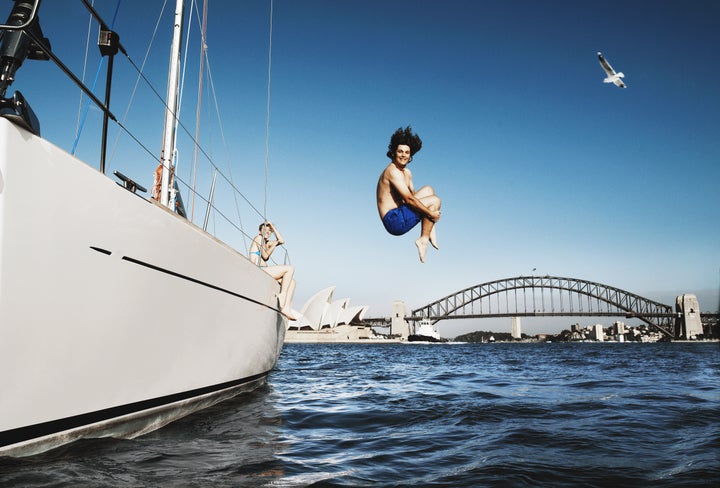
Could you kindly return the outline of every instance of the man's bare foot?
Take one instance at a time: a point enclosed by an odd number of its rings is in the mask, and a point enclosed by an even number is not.
[[[416,247],[417,245],[420,260],[423,264],[425,261],[425,255],[427,250],[428,242],[428,238],[424,237],[420,237],[415,241]]]
[[[437,244],[437,239],[435,227],[433,226],[430,233],[429,240],[430,244],[436,249],[439,250],[439,248]]]

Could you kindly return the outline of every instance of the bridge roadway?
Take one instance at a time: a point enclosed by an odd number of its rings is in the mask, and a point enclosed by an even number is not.
[[[677,334],[675,323],[680,316],[672,307],[615,287],[580,279],[546,276],[520,276],[485,283],[464,289],[412,311],[404,320],[411,321],[430,319],[433,323],[448,319],[469,319],[511,317],[579,316],[636,318],[669,337],[676,338]],[[386,317],[364,319],[369,325],[388,326],[391,319]]]

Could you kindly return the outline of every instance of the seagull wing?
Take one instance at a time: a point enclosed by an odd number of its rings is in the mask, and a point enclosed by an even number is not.
[[[601,53],[598,53],[598,57],[600,64],[608,76],[612,76],[616,74],[616,73],[612,67],[602,55]]]

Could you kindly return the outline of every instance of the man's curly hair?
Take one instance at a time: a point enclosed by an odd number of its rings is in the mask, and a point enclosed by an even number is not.
[[[406,129],[398,128],[391,137],[390,144],[389,142],[387,155],[390,159],[394,158],[398,145],[409,145],[411,157],[422,148],[422,141],[418,135],[413,133],[411,127],[407,125]]]

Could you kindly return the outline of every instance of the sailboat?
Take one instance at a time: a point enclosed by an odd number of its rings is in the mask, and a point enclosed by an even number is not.
[[[40,122],[19,90],[9,96],[9,85],[22,79],[18,70],[25,61],[50,58],[70,76],[76,78],[53,53],[39,23],[40,0],[16,0],[0,40],[0,455],[21,456],[36,454],[84,437],[133,437],[156,429],[171,421],[263,384],[276,363],[282,347],[287,322],[278,303],[278,283],[240,252],[187,219],[179,199],[173,171],[174,135],[183,12],[182,0],[176,6],[163,147],[157,160],[162,168],[159,199],[143,195],[143,186],[119,173],[114,178],[40,137]],[[101,40],[109,52],[118,50],[118,38],[101,19]],[[86,88],[82,88],[111,121],[113,113]]]

